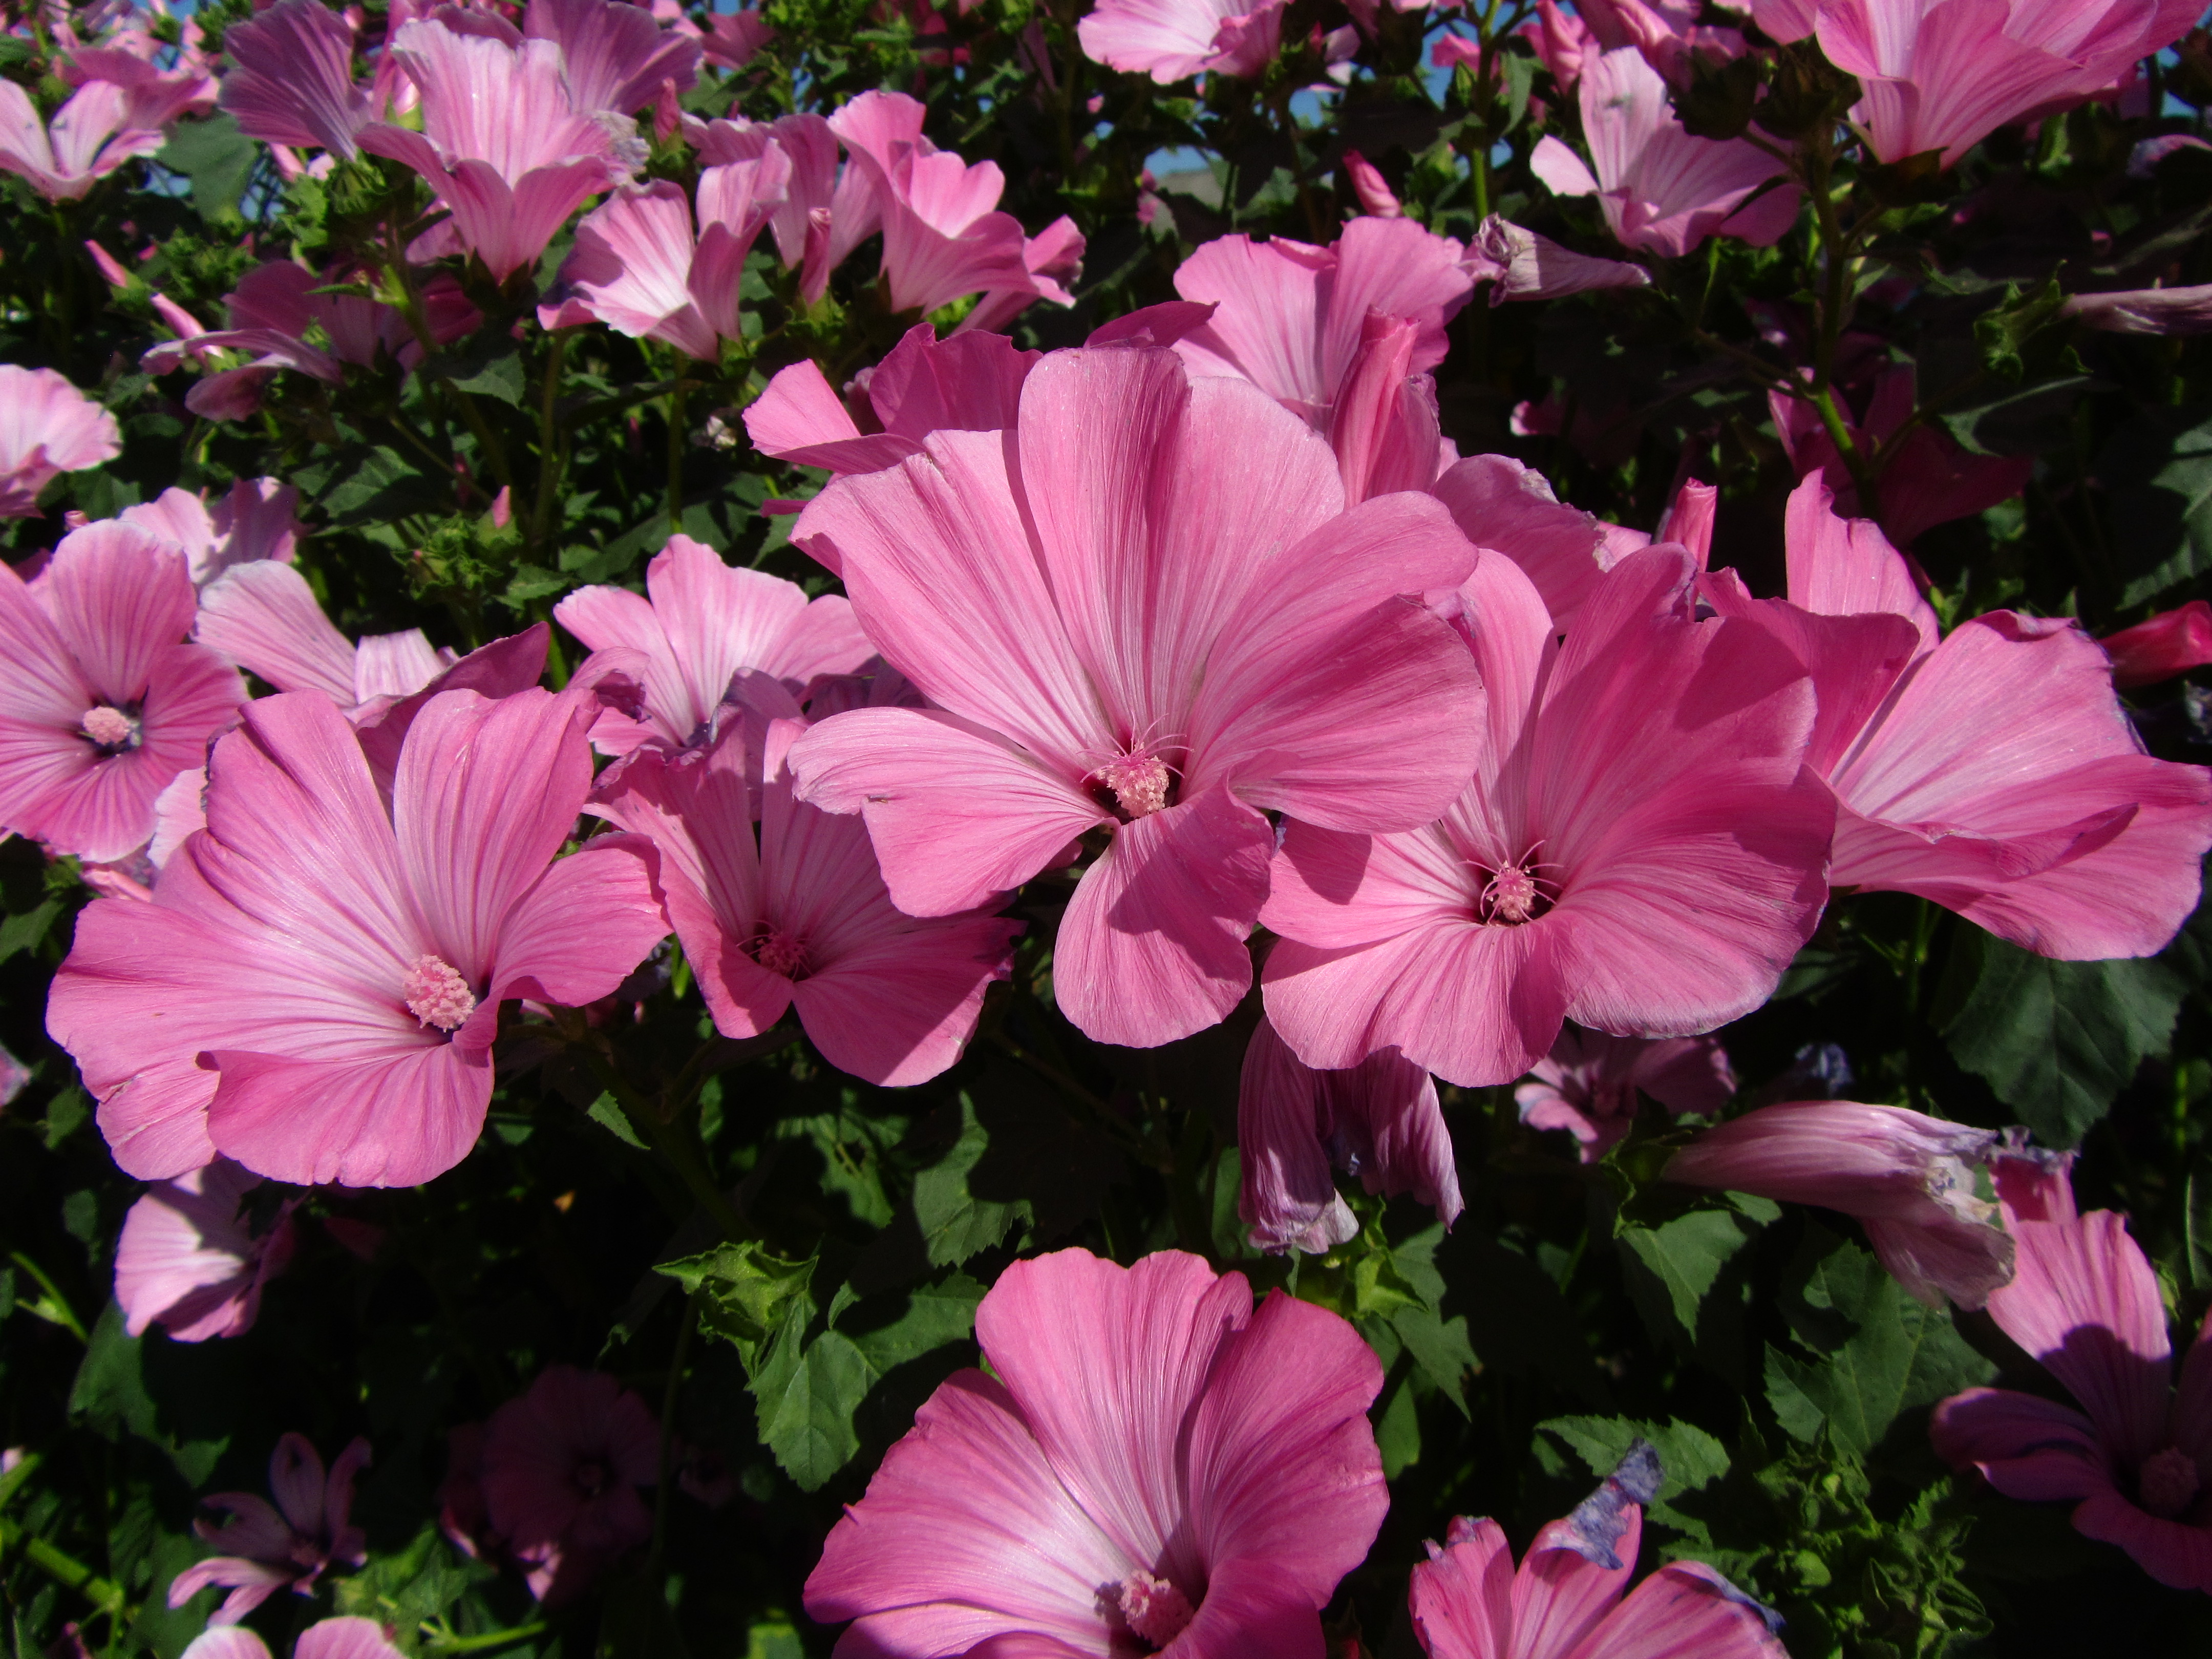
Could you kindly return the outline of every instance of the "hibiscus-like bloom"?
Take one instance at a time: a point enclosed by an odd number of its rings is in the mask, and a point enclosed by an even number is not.
[[[1391,1050],[1384,1049],[1348,1069],[1322,1073],[1301,1063],[1263,1018],[1247,1046],[1238,1102],[1239,1212],[1256,1248],[1322,1254],[1357,1235],[1358,1223],[1334,1186],[1332,1165],[1358,1175],[1369,1193],[1409,1194],[1433,1207],[1448,1227],[1463,1209],[1451,1142],[1431,1077]]]
[[[652,1510],[639,1492],[658,1479],[659,1425],[645,1402],[611,1376],[557,1364],[542,1372],[526,1394],[499,1407],[484,1432],[479,1480],[489,1522],[527,1570],[531,1591],[542,1601],[556,1606],[574,1597],[609,1565],[652,1536]]]
[[[834,481],[799,520],[793,539],[841,573],[868,636],[934,707],[854,710],[817,725],[791,751],[801,797],[831,811],[864,813],[894,902],[915,916],[971,911],[1076,854],[1078,839],[1103,828],[1112,839],[1077,885],[1057,938],[1054,996],[1069,1018],[1097,1040],[1149,1047],[1213,1024],[1250,985],[1247,939],[1266,896],[1274,834],[1263,810],[1352,832],[1413,826],[1442,809],[1473,769],[1475,668],[1447,626],[1405,595],[1461,580],[1474,555],[1433,500],[1400,494],[1346,511],[1327,444],[1246,383],[1188,376],[1170,351],[1114,346],[1052,354],[1027,379],[1016,428],[1006,434],[939,432],[896,468]]]
[[[328,620],[304,578],[290,565],[265,561],[235,567],[210,583],[203,595],[193,637],[281,691],[321,690],[350,715],[380,707],[422,689],[453,664],[452,654],[434,650],[419,628],[349,642]]]
[[[1637,1114],[1638,1094],[1647,1094],[1673,1114],[1709,1115],[1717,1113],[1735,1092],[1736,1083],[1725,1051],[1717,1038],[1707,1036],[1651,1040],[1619,1037],[1564,1029],[1549,1054],[1532,1068],[1531,1079],[1516,1086],[1515,1098],[1522,1121],[1537,1129],[1567,1131],[1577,1140],[1583,1162],[1595,1162],[1627,1135]]]
[[[245,134],[272,143],[325,149],[349,160],[360,153],[355,137],[372,118],[368,94],[353,79],[354,28],[319,0],[276,0],[276,3],[225,30],[223,45],[234,64],[222,82],[221,101]]]
[[[100,465],[120,454],[119,432],[112,415],[87,397],[58,372],[0,363],[0,519],[36,516],[38,494],[54,477]]]
[[[2172,1588],[2212,1591],[2212,1321],[2199,1334],[2181,1362],[2177,1390],[2166,1312],[2156,1273],[2117,1212],[2078,1212],[2063,1171],[2035,1183],[2000,1180],[2017,1257],[2013,1281],[1991,1293],[1987,1308],[1995,1322],[2068,1391],[2078,1407],[2009,1389],[1974,1389],[1938,1406],[1929,1428],[1937,1452],[1956,1467],[1976,1466],[1998,1491],[2023,1500],[2072,1500],[2077,1532],[2123,1547],[2154,1577]]]
[[[243,1334],[255,1322],[263,1287],[288,1265],[295,1243],[291,1200],[264,1218],[258,1232],[244,1201],[262,1183],[261,1178],[220,1158],[204,1168],[153,1186],[128,1212],[116,1247],[115,1296],[125,1314],[126,1332],[134,1338],[158,1322],[175,1340],[193,1342]]]
[[[1462,1086],[1510,1083],[1553,1049],[1565,1019],[1616,1035],[1689,1035],[1710,1030],[1762,1004],[1819,918],[1833,806],[1800,768],[1813,712],[1811,687],[1789,651],[1759,626],[1694,617],[1692,564],[1678,547],[1638,551],[1605,575],[1559,648],[1544,602],[1516,564],[1486,554],[1455,601],[1488,696],[1474,779],[1439,820],[1412,832],[1367,836],[1299,820],[1287,826],[1263,921],[1282,937],[1266,965],[1267,1009],[1285,1039],[1309,1065],[1341,1068],[1386,1047]]]
[[[1978,1308],[2013,1275],[2014,1249],[1991,1205],[1976,1197],[1973,1166],[1988,1160],[1996,1136],[1902,1108],[1817,1099],[1763,1107],[1706,1131],[1668,1160],[1664,1177],[1684,1184],[1830,1208],[1858,1218],[1877,1257],[1911,1294],[1933,1306],[1947,1295],[1961,1307]]]
[[[368,1618],[344,1616],[321,1620],[301,1632],[292,1651],[292,1659],[404,1659],[404,1654],[387,1639],[385,1627]],[[257,1633],[243,1626],[222,1626],[210,1627],[185,1647],[180,1659],[270,1659],[270,1650]]]
[[[0,655],[11,669],[0,690],[0,824],[62,853],[96,860],[119,860],[145,843],[152,832],[154,800],[179,774],[202,763],[209,740],[229,722],[246,694],[236,673],[212,649],[182,642],[194,619],[195,599],[183,555],[135,526],[105,521],[74,532],[62,541],[34,584],[27,585],[11,569],[0,570]]]
[[[366,1559],[366,1536],[349,1520],[355,1477],[370,1461],[369,1443],[356,1437],[327,1470],[312,1442],[296,1432],[282,1436],[270,1460],[270,1486],[276,1504],[249,1492],[217,1493],[204,1500],[206,1506],[226,1513],[222,1522],[197,1521],[195,1529],[222,1553],[195,1564],[173,1577],[167,1592],[167,1606],[178,1608],[206,1585],[228,1586],[232,1592],[209,1620],[211,1625],[234,1625],[279,1589],[289,1586],[300,1595],[312,1595],[321,1573],[331,1562],[357,1565]]]
[[[734,681],[759,673],[776,681],[795,699],[817,675],[855,673],[874,653],[847,599],[833,594],[810,600],[799,585],[750,569],[731,567],[706,545],[679,533],[651,562],[647,571],[647,598],[609,585],[581,587],[562,599],[553,613],[561,625],[602,658],[586,661],[577,677],[586,684],[618,653],[641,653],[642,708],[634,715],[609,708],[592,726],[592,739],[603,754],[623,755],[649,741],[678,750],[708,742]]]
[[[2212,602],[2197,599],[2130,628],[2100,638],[2100,642],[2112,659],[2113,684],[2122,690],[2154,684],[2212,662]]]
[[[1829,879],[1836,886],[1917,893],[2020,946],[2060,960],[2150,956],[2167,945],[2199,901],[2202,858],[2212,842],[2212,771],[2149,757],[2112,689],[2109,659],[2073,622],[1991,611],[1942,635],[1905,562],[1870,521],[1838,519],[1817,477],[1794,492],[1786,521],[1790,600],[1753,602],[1730,572],[1710,580],[1711,601],[1726,614],[1761,616],[1789,637],[1820,690],[1820,717],[1807,764],[1827,780],[1840,806]]]
[[[1444,1547],[1428,1544],[1429,1559],[1413,1569],[1408,1595],[1414,1627],[1430,1659],[1784,1659],[1787,1652],[1772,1632],[1778,1620],[1702,1562],[1672,1562],[1651,1575],[1622,1600],[1640,1550],[1642,1505],[1656,1494],[1662,1474],[1650,1445],[1638,1441],[1620,1468],[1570,1516],[1540,1530],[1516,1570],[1504,1531],[1492,1519],[1455,1518]]]
[[[172,487],[152,501],[126,507],[118,515],[121,521],[146,530],[183,551],[191,580],[200,589],[233,566],[262,560],[291,563],[296,555],[298,491],[271,478],[237,479],[226,496],[210,507],[204,497]]]
[[[1153,1647],[1199,1659],[1322,1659],[1319,1610],[1370,1547],[1389,1503],[1367,1411],[1382,1381],[1374,1353],[1339,1316],[1274,1291],[1254,1310],[1248,1281],[1179,1251],[1151,1255],[1129,1269],[1070,1249],[1009,1267],[977,1309],[976,1334],[991,1370],[960,1371],[939,1389],[833,1531],[805,1589],[806,1612],[823,1623],[858,1618],[840,1647],[893,1659],[981,1651],[1109,1659]]]
[[[1522,569],[1536,588],[1555,624],[1562,629],[1595,592],[1602,574],[1626,555],[1648,544],[1648,538],[1559,501],[1541,474],[1506,455],[1477,454],[1452,464],[1435,481],[1430,489],[1445,505],[1462,532],[1481,550],[1502,552]]]
[[[134,101],[127,88],[105,79],[88,80],[56,114],[50,131],[23,88],[14,82],[0,82],[0,170],[18,174],[50,203],[83,198],[97,181],[135,158],[155,154],[166,141],[158,122],[147,125],[133,124]]]
[[[1077,25],[1079,42],[1089,58],[1124,72],[1146,74],[1163,86],[1202,73],[1218,72],[1246,78],[1258,76],[1273,58],[1279,43],[1284,0],[1103,0]]]
[[[432,696],[406,728],[387,805],[356,731],[328,696],[310,690],[258,700],[212,752],[206,823],[169,860],[152,903],[103,898],[85,912],[49,999],[48,1028],[76,1057],[118,1163],[141,1178],[170,1178],[223,1153],[261,1174],[297,1184],[416,1185],[458,1164],[478,1135],[492,1086],[490,1050],[502,1001],[514,997],[578,1006],[611,993],[666,932],[649,845],[629,836],[598,840],[558,860],[591,783],[592,694],[530,690],[495,702],[468,690]]]
[[[1712,141],[1689,135],[1670,106],[1666,82],[1635,47],[1607,52],[1584,66],[1577,94],[1595,173],[1556,137],[1542,139],[1531,156],[1532,168],[1552,190],[1562,196],[1597,195],[1612,233],[1624,246],[1677,258],[1716,234],[1736,237],[1757,247],[1772,244],[1796,222],[1800,191],[1791,184],[1753,193],[1787,172],[1782,161],[1744,140]]]

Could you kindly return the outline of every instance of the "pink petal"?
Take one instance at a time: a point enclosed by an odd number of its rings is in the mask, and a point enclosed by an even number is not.
[[[294,1659],[404,1659],[399,1650],[386,1639],[383,1626],[372,1619],[348,1616],[321,1620],[302,1632],[294,1650]]]
[[[2085,1498],[2113,1484],[2108,1457],[2091,1423],[2072,1407],[2008,1390],[1974,1388],[1938,1404],[1930,1420],[1930,1437],[1936,1453],[1955,1467],[1978,1465],[1998,1490],[2012,1497],[2034,1501]]]
[[[256,1632],[241,1626],[216,1625],[213,1623],[184,1649],[183,1659],[270,1659],[269,1649]],[[187,1575],[180,1574],[175,1583],[183,1583]],[[201,1583],[195,1583],[190,1593],[196,1593]],[[188,1574],[198,1569],[187,1569]]]
[[[192,636],[282,691],[321,690],[345,709],[356,703],[356,648],[328,620],[305,580],[294,567],[270,560],[238,565],[213,580],[202,595]]]
[[[658,860],[652,844],[641,837],[601,835],[574,854],[556,860],[501,919],[497,945],[497,971],[487,1000],[515,996],[569,1006],[582,1006],[611,993],[671,931],[657,884]]]
[[[210,1167],[152,1187],[127,1213],[116,1246],[115,1291],[130,1335],[138,1336],[158,1320],[175,1340],[195,1341],[242,1334],[253,1322],[262,1278],[260,1257],[290,1253],[289,1223],[281,1223],[264,1242],[254,1241],[239,1216],[240,1200],[260,1181],[235,1165],[219,1159]]]
[[[1456,1518],[1451,1523],[1447,1547],[1428,1544],[1430,1559],[1413,1567],[1409,1589],[1409,1605],[1414,1629],[1431,1659],[1520,1659],[1514,1641],[1511,1595],[1515,1567],[1511,1552],[1502,1528],[1493,1520]]]
[[[924,1082],[955,1063],[975,1030],[986,991],[1009,972],[1012,943],[1023,924],[990,916],[911,921],[896,932],[887,927],[878,942],[849,953],[793,987],[792,997],[810,1038],[832,1066],[866,1080],[892,1087]]]
[[[91,524],[64,537],[43,572],[41,599],[76,662],[103,701],[118,706],[135,702],[143,694],[156,655],[189,634],[196,601],[183,557],[143,530],[116,522]]]
[[[2175,1589],[2212,1590],[2212,1528],[2184,1521],[2151,1516],[2127,1500],[2118,1489],[2108,1487],[2090,1493],[2073,1513],[2075,1528],[2086,1536],[2117,1545],[2127,1551],[2152,1578]]]
[[[1319,1081],[1328,1075],[1304,1066],[1263,1017],[1249,1042],[1241,1072],[1237,1130],[1241,1182],[1237,1211],[1257,1247],[1280,1251],[1293,1247],[1318,1255],[1356,1236],[1358,1225],[1335,1187],[1329,1152],[1322,1141]]]
[[[1604,556],[1605,527],[1589,514],[1559,503],[1541,476],[1507,456],[1478,454],[1456,463],[1439,476],[1431,488],[1464,534],[1480,547],[1501,551],[1528,574],[1556,622],[1565,623],[1589,598],[1610,561]]]
[[[1875,611],[1900,615],[1914,625],[1923,652],[1935,649],[1940,639],[1939,623],[1905,561],[1871,520],[1842,518],[1834,512],[1832,493],[1817,471],[1804,477],[1790,495],[1786,522],[1790,601],[1818,616],[1846,616]]]
[[[1787,1651],[1772,1631],[1765,1611],[1703,1562],[1672,1562],[1644,1579],[1572,1655],[1571,1659],[1785,1659]]]
[[[720,342],[715,329],[702,313],[690,289],[695,246],[690,198],[680,186],[665,179],[641,187],[623,186],[581,221],[576,228],[574,250],[562,267],[561,276],[590,313],[629,337],[661,339],[695,358],[711,360],[719,356]]]
[[[532,0],[525,15],[525,35],[558,45],[572,102],[578,110],[635,114],[659,95],[664,83],[672,82],[679,93],[696,84],[702,44],[681,33],[659,27],[650,10],[603,0]]]
[[[271,143],[325,149],[349,160],[357,153],[353,134],[369,119],[368,98],[353,82],[354,27],[318,0],[281,0],[225,34],[224,47],[234,64],[222,82],[220,104],[237,119],[241,132]]]
[[[210,1136],[225,1153],[273,1178],[302,1185],[334,1182],[345,1186],[415,1186],[447,1171],[467,1155],[481,1129],[492,1085],[489,1054],[469,1056],[459,1043],[443,1043],[375,1060],[333,1063],[269,1054],[216,1050],[212,1058],[222,1076],[208,1117]]]

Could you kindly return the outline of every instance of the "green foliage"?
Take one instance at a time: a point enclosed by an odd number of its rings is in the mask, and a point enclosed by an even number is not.
[[[2099,476],[2111,499],[2115,573],[2121,581],[2118,599],[2123,606],[2144,603],[2212,571],[2212,417],[2202,405],[2181,408],[2144,408],[2135,412],[2114,434],[2098,463]]]

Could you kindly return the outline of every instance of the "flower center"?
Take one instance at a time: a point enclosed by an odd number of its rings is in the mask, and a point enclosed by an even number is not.
[[[1156,754],[1144,752],[1125,755],[1106,763],[1090,775],[1089,781],[1109,792],[1121,811],[1133,820],[1165,808],[1172,775],[1166,763]]]
[[[105,704],[94,707],[85,715],[81,728],[84,736],[99,747],[112,753],[136,748],[139,738],[141,722],[120,709]]]
[[[1117,1599],[1121,1611],[1133,1632],[1158,1649],[1166,1648],[1192,1621],[1195,1611],[1183,1592],[1173,1583],[1140,1571],[1132,1573],[1117,1586]]]
[[[595,1461],[587,1461],[579,1464],[574,1470],[574,1485],[586,1498],[596,1498],[607,1485],[607,1474],[604,1465]]]
[[[803,940],[782,930],[772,929],[752,944],[751,952],[761,966],[771,972],[789,979],[797,979],[804,974],[807,966],[807,949]]]
[[[1538,860],[1524,854],[1522,861],[1508,861],[1498,866],[1488,877],[1479,901],[1477,919],[1487,924],[1522,925],[1545,914],[1553,902],[1537,875]]]
[[[2140,1468],[2137,1483],[2140,1507],[2161,1519],[2172,1517],[2186,1508],[2199,1491],[2200,1477],[2195,1459],[2178,1447],[2169,1446],[2151,1455]]]
[[[402,994],[406,1006],[422,1025],[452,1032],[465,1023],[477,1006],[477,999],[458,970],[433,954],[418,956],[402,981]]]

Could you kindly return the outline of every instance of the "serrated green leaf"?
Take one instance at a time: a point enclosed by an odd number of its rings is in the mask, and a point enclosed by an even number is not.
[[[611,1093],[602,1092],[586,1110],[587,1115],[629,1146],[641,1151],[650,1151]],[[686,1283],[687,1291],[696,1288],[696,1284]]]
[[[1662,1304],[1683,1338],[1694,1342],[1698,1326],[1700,1308],[1729,1261],[1747,1242],[1756,1224],[1731,1209],[1695,1210],[1656,1227],[1626,1226],[1618,1237],[1621,1248],[1646,1272],[1663,1295]]]
[[[235,119],[225,112],[173,125],[157,157],[161,165],[190,179],[193,203],[204,218],[214,220],[234,216],[258,155],[258,146],[240,131]]]
[[[2094,470],[2108,496],[2112,554],[2122,584],[2120,604],[2139,605],[2212,569],[2212,412],[2201,405],[2184,409],[2140,408],[2119,428],[2100,456]]]
[[[22,951],[34,951],[42,945],[54,921],[64,908],[62,900],[51,897],[26,912],[0,919],[0,963]]]
[[[785,1326],[792,1309],[805,1297],[816,1265],[814,1258],[794,1261],[775,1256],[757,1242],[726,1243],[702,1255],[656,1264],[654,1271],[677,1279],[689,1294],[702,1292],[701,1323],[737,1344],[750,1369],[754,1365],[757,1349]]]
[[[1650,1512],[1662,1519],[1670,1500],[1686,1492],[1698,1490],[1727,1474],[1732,1460],[1720,1440],[1698,1426],[1671,1419],[1663,1423],[1620,1418],[1582,1416],[1551,1419],[1538,1425],[1538,1432],[1551,1435],[1575,1452],[1596,1479],[1610,1475],[1639,1437],[1650,1444],[1660,1456],[1662,1479]]]
[[[523,564],[518,566],[507,588],[501,596],[501,601],[511,607],[518,608],[533,600],[566,592],[574,582],[571,575],[532,565]]]

